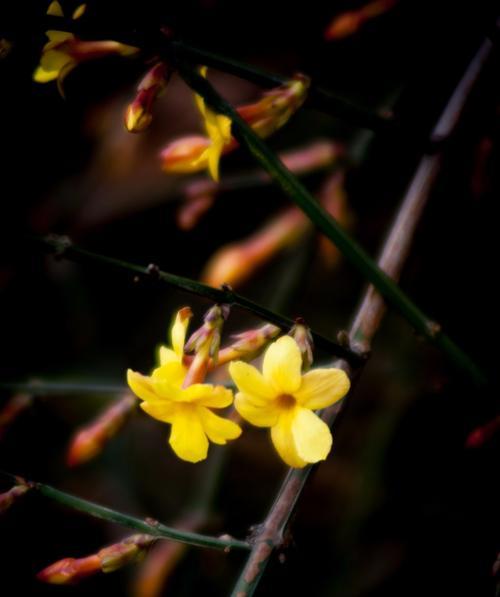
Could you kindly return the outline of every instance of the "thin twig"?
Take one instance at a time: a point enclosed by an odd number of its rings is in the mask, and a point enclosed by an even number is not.
[[[25,481],[29,486],[45,497],[63,505],[91,516],[121,525],[159,538],[172,540],[200,547],[226,550],[233,549],[249,550],[250,546],[248,542],[230,538],[219,538],[186,531],[182,531],[165,525],[155,520],[137,518],[59,490],[49,485],[30,481]],[[15,483],[19,483],[19,477],[1,471],[2,476],[9,478]]]
[[[288,196],[337,247],[368,281],[372,283],[388,302],[393,307],[421,334],[440,348],[457,368],[462,371],[478,386],[487,384],[483,373],[469,357],[441,331],[441,326],[426,315],[370,257],[361,246],[357,244],[314,198],[294,175],[286,167],[278,157],[238,114],[230,104],[220,96],[207,80],[192,67],[181,62],[178,66],[179,72],[189,86],[198,94],[203,97],[209,106],[218,113],[223,114],[231,119],[233,135],[253,156],[273,178]]]
[[[162,271],[155,264],[145,267],[88,251],[73,244],[68,238],[51,235],[47,237],[36,237],[36,241],[58,256],[66,258],[77,262],[101,264],[121,271],[172,285],[185,291],[208,299],[214,302],[235,305],[285,330],[290,329],[294,324],[293,320],[266,308],[235,292],[230,287],[214,288],[194,280]],[[312,331],[315,344],[319,348],[339,357],[358,364],[363,361],[363,357],[351,350]]]
[[[12,392],[23,392],[33,396],[77,395],[94,394],[105,394],[112,395],[123,394],[128,388],[124,385],[117,385],[96,383],[76,382],[65,382],[38,380],[23,382],[0,382],[0,390]]]
[[[273,552],[282,545],[285,531],[303,489],[314,467],[310,466],[303,469],[290,469],[254,543],[254,546],[241,575],[235,587],[231,597],[250,597],[256,589]],[[394,278],[398,277],[407,258],[414,233],[426,203],[440,163],[440,155],[424,156],[410,184],[387,237],[380,255],[379,264],[387,274]],[[443,112],[434,130],[433,135],[450,135],[456,126],[470,92],[477,80],[491,51],[491,44],[488,39],[482,45],[470,64]],[[371,285],[366,292],[349,331],[350,338],[362,343],[363,350],[369,350],[371,342],[380,325],[385,309],[385,303],[382,297]],[[322,413],[323,419],[331,428],[340,409],[340,405],[336,404]],[[352,379],[361,371],[352,370],[347,362],[339,361],[335,365],[345,370]]]

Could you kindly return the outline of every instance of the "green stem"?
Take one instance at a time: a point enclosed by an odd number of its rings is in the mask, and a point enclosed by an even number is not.
[[[91,252],[72,244],[67,237],[60,237],[52,235],[47,237],[36,237],[36,241],[59,256],[80,262],[96,263],[141,276],[146,276],[177,287],[191,293],[208,299],[217,303],[223,303],[237,306],[285,330],[290,329],[294,324],[293,320],[266,308],[235,292],[230,287],[214,288],[194,280],[162,271],[153,265],[145,267]],[[316,346],[350,362],[360,364],[363,359],[359,354],[313,331],[313,336]]]
[[[198,94],[202,96],[213,110],[230,118],[232,122],[232,131],[235,137],[254,157],[279,185],[282,189],[326,236],[335,244],[342,253],[358,270],[384,297],[414,328],[441,349],[455,366],[466,373],[475,384],[483,385],[487,382],[484,374],[464,352],[441,332],[439,325],[426,316],[387,274],[383,272],[369,256],[316,201],[303,185],[285,166],[277,156],[238,114],[229,103],[220,96],[205,78],[200,75],[194,68],[181,62],[178,66],[181,75],[189,86]]]
[[[25,482],[42,495],[69,508],[82,512],[91,516],[121,525],[159,538],[171,540],[195,546],[222,550],[235,549],[248,550],[252,547],[245,541],[229,538],[221,539],[214,537],[186,531],[181,531],[153,520],[144,520],[122,513],[62,491],[45,484],[34,482]],[[1,474],[19,484],[19,477],[3,472]]]

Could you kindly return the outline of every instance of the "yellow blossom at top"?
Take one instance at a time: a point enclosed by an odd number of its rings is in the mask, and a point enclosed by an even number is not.
[[[225,146],[231,142],[231,120],[226,116],[213,112],[206,104],[203,98],[195,93],[195,101],[199,111],[203,118],[206,131],[211,143],[201,154],[196,160],[192,167],[196,168],[198,163],[207,163],[210,174],[216,182],[219,178],[219,164],[220,158]],[[207,67],[203,67],[199,70],[202,76],[206,77]]]
[[[281,458],[291,467],[301,468],[309,464],[324,460],[330,451],[333,440],[328,426],[312,411],[328,407],[345,396],[350,386],[349,379],[344,371],[334,368],[317,368],[302,375],[302,356],[297,342],[289,336],[283,336],[271,344],[264,355],[262,373],[253,366],[241,361],[232,362],[229,367],[230,374],[239,390],[235,399],[235,406],[240,415],[255,426],[270,428],[272,441]]]
[[[159,347],[158,358],[160,365],[164,365],[173,362],[178,363],[183,366],[184,376],[187,370],[183,363],[185,339],[190,320],[192,316],[192,310],[188,307],[182,307],[177,313],[170,332],[171,348],[162,345]]]

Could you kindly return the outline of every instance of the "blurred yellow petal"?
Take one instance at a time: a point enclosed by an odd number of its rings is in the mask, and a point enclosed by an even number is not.
[[[272,384],[276,392],[284,394],[293,394],[299,389],[301,382],[301,373],[302,359],[299,347],[294,339],[289,336],[283,336],[271,344],[264,355],[263,364],[263,374],[266,381]]]
[[[140,404],[140,406],[147,414],[156,419],[160,421],[168,423],[172,423],[175,417],[176,409],[176,403],[169,401],[164,401],[156,400],[158,401],[151,402],[145,401]]]
[[[292,426],[294,415],[293,410],[282,412],[276,425],[271,428],[271,438],[274,446],[283,461],[289,466],[296,468],[302,468],[307,465],[307,462],[301,458],[297,451],[292,433]]]
[[[190,307],[186,307],[178,310],[171,332],[171,341],[173,350],[180,360],[182,359],[184,352],[184,345],[187,331],[192,314]]]
[[[41,58],[40,65],[44,70],[49,71],[55,71],[59,72],[65,65],[72,62],[71,58],[67,53],[53,49],[44,52]]]
[[[253,396],[239,392],[235,398],[235,407],[237,411],[245,420],[258,427],[271,427],[276,424],[277,424],[280,413],[280,411],[277,406],[273,401],[268,402],[264,407],[261,401],[256,403],[253,399]]]
[[[158,348],[158,360],[161,366],[165,365],[171,362],[178,362],[178,358],[175,352],[171,349],[163,345]]]
[[[299,390],[293,394],[301,406],[313,410],[325,408],[333,404],[345,396],[349,390],[350,386],[350,382],[348,377],[345,372],[340,369],[333,368],[329,369],[314,369],[302,376],[302,382]]]
[[[49,43],[61,43],[70,39],[74,39],[74,35],[69,32],[57,30],[46,30],[46,34],[49,40]]]
[[[54,80],[58,78],[59,71],[48,71],[44,69],[39,65],[33,73],[33,81],[40,83],[44,83],[49,82]]]
[[[210,384],[204,384],[198,383],[189,386],[183,390],[183,400],[196,403],[201,406],[213,408],[224,408],[230,405],[233,401],[233,394],[231,390],[222,386],[214,386]]]
[[[241,428],[234,422],[216,415],[208,409],[204,407],[200,407],[198,411],[204,430],[210,440],[211,441],[217,444],[226,444],[228,440],[237,439],[241,434]]]
[[[255,367],[242,361],[232,361],[229,366],[229,374],[240,391],[248,395],[254,396],[261,400],[266,401],[273,398],[277,395],[275,390],[272,386]]]
[[[308,409],[298,407],[293,411],[291,429],[292,427],[293,442],[299,458],[309,463],[314,463],[325,459],[331,450],[332,442],[331,432],[325,422],[320,419],[315,413]]]
[[[46,14],[51,16],[64,17],[64,14],[62,8],[60,4],[57,0],[55,0],[50,3],[48,8]]]
[[[208,451],[208,440],[195,406],[183,404],[178,410],[173,420],[169,442],[172,448],[179,458],[191,462],[195,463],[205,459]]]
[[[83,4],[79,5],[74,11],[72,15],[72,20],[76,20],[82,17],[86,10],[87,6],[84,2]]]
[[[130,369],[127,372],[127,381],[130,388],[134,393],[137,396],[141,399],[146,401],[149,400],[158,400],[158,397],[153,388],[151,382],[150,378],[142,375]]]

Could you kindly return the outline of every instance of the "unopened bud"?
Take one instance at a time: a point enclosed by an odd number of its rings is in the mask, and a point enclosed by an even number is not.
[[[158,63],[149,70],[141,81],[137,89],[137,93],[135,99],[128,105],[125,115],[125,125],[128,131],[136,133],[143,131],[148,127],[152,120],[152,107],[155,100],[165,88],[171,76],[171,71],[164,62]]]
[[[18,394],[10,398],[0,411],[0,439],[9,427],[17,418],[21,414],[32,405],[33,401],[32,396],[24,394]]]
[[[302,357],[302,366],[304,371],[307,371],[311,366],[313,362],[313,345],[314,347],[313,338],[310,329],[301,318],[297,318],[295,324],[290,331],[289,334],[296,342],[299,347]]]
[[[79,430],[71,441],[67,456],[67,462],[69,466],[77,466],[92,459],[102,451],[106,444],[121,428],[136,405],[136,401],[134,397],[130,395],[126,395],[107,408],[93,421]]]
[[[17,501],[32,488],[32,485],[20,478],[17,478],[17,484],[12,487],[8,492],[0,493],[0,513],[2,513],[9,509],[13,504]]]
[[[112,572],[124,566],[137,561],[144,556],[148,548],[157,538],[144,534],[135,534],[122,541],[102,549],[95,554],[81,558],[64,558],[47,567],[36,575],[40,581],[52,584],[74,584],[91,575],[101,572],[107,573]]]

